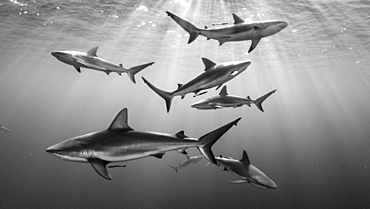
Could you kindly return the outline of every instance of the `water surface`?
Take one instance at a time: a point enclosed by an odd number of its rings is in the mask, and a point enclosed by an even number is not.
[[[54,0],[20,1],[0,2],[0,123],[10,129],[11,133],[0,133],[0,163],[1,171],[0,208],[369,208],[370,121],[369,97],[370,4],[365,1],[197,1],[176,0],[172,1],[58,1]],[[127,168],[109,170],[114,180],[108,181],[98,176],[89,164],[62,161],[46,153],[46,148],[65,139],[91,132],[106,129],[120,110],[125,107],[129,109],[129,125],[136,130],[161,132],[174,134],[181,130],[190,137],[198,137],[239,117],[241,121],[221,138],[213,147],[214,154],[241,159],[243,149],[248,152],[250,161],[278,184],[277,190],[262,190],[248,184],[234,185],[225,182],[238,178],[216,166],[206,166],[204,161],[175,173],[165,164],[176,164],[184,161],[185,157],[176,152],[167,153],[163,159],[147,158],[125,163]],[[202,57],[218,62],[251,60],[251,67],[226,85],[230,94],[256,98],[274,89],[278,91],[265,101],[263,114],[255,106],[213,111],[200,111],[190,107],[191,103],[220,93],[214,89],[196,99],[189,95],[182,99],[174,97],[170,113],[166,113],[164,100],[149,89],[141,80],[141,75],[163,90],[174,90],[178,83],[185,83],[204,70]],[[232,12],[246,20],[284,20],[290,25],[276,35],[263,39],[252,53],[247,54],[251,41],[229,43],[219,46],[218,42],[200,37],[188,46],[188,34],[165,14],[167,10],[201,27],[214,23],[233,22]],[[107,74],[85,69],[80,74],[72,67],[57,61],[49,52],[60,50],[86,51],[99,45],[98,57],[129,67],[154,61],[154,65],[136,75],[137,85],[133,84],[126,75]],[[199,155],[198,149],[188,149],[190,155]]]

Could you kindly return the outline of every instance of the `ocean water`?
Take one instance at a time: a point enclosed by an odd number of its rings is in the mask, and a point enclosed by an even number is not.
[[[273,1],[209,1],[183,0],[161,1],[126,1],[42,0],[30,1],[2,0],[0,6],[0,123],[12,131],[8,133],[0,133],[0,208],[370,208],[370,64],[370,3],[366,1],[277,0]],[[212,148],[215,154],[240,159],[245,149],[252,163],[268,175],[279,187],[275,190],[263,190],[248,184],[229,184],[225,181],[238,179],[232,173],[222,171],[222,167],[206,166],[206,159],[176,173],[165,164],[174,165],[184,161],[185,157],[177,152],[169,152],[161,159],[150,157],[124,163],[127,167],[108,170],[114,180],[108,181],[100,177],[89,164],[63,161],[45,152],[47,147],[74,136],[106,129],[124,106],[128,108],[130,126],[136,130],[175,134],[182,129],[189,137],[199,137],[241,116],[239,124],[231,128]],[[170,91],[175,89],[178,83],[185,83],[205,69],[201,57],[218,62],[251,60],[252,64],[247,70],[227,84],[229,94],[256,98],[276,88],[278,90],[262,104],[266,112],[260,112],[255,106],[205,111],[190,108],[191,103],[220,93],[211,88],[207,94],[194,98],[190,94],[182,100],[178,97],[174,98],[170,112],[166,113],[165,102],[142,82],[142,75],[159,88]],[[287,28],[272,36],[262,39],[254,51],[248,54],[250,41],[226,43],[220,47],[218,42],[201,37],[187,45],[188,34],[166,15],[165,11],[170,11],[200,27],[222,22],[233,22],[232,12],[247,20],[283,20],[289,24]],[[82,74],[77,73],[73,67],[60,62],[51,55],[52,51],[65,50],[86,51],[98,45],[98,57],[129,67],[154,61],[156,63],[135,75],[137,84],[133,84],[126,75],[107,74],[82,68]],[[187,150],[190,155],[199,155],[198,149],[192,148]]]

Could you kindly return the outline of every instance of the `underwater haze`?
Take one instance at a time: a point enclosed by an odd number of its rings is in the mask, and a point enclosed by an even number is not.
[[[0,123],[12,132],[0,132],[0,165],[1,169],[0,208],[275,208],[370,208],[370,3],[366,1],[301,0],[249,1],[206,0],[134,1],[41,0],[31,1],[4,0],[0,2]],[[185,156],[175,151],[166,153],[162,159],[151,157],[119,163],[128,167],[108,169],[113,180],[109,181],[98,175],[90,164],[64,161],[47,153],[45,149],[66,139],[88,133],[107,129],[119,111],[128,107],[128,124],[135,130],[174,134],[184,129],[186,136],[197,138],[239,117],[243,118],[216,142],[212,148],[214,154],[240,159],[244,149],[248,153],[251,163],[262,171],[276,183],[278,189],[264,190],[249,184],[228,184],[239,177],[214,165],[206,166],[206,159],[176,172],[166,164],[175,165],[186,160]],[[263,113],[255,105],[215,110],[200,110],[191,108],[192,104],[202,99],[218,95],[221,89],[212,88],[205,94],[194,98],[192,93],[183,98],[175,97],[167,114],[165,102],[142,81],[143,76],[160,89],[171,91],[176,89],[178,83],[185,83],[204,71],[203,57],[218,63],[232,61],[252,61],[248,69],[226,84],[229,94],[255,99],[273,90],[278,90],[263,102]],[[201,36],[188,45],[189,34],[167,15],[167,10],[201,28],[212,27],[212,23],[234,23],[232,12],[247,21],[283,20],[289,25],[277,34],[262,39],[253,52],[247,53],[252,41],[228,42],[220,46],[218,41]],[[60,62],[50,54],[54,51],[87,51],[97,46],[97,56],[114,63],[122,63],[125,68],[151,62],[156,63],[136,74],[135,85],[124,72],[121,77],[115,73],[109,74],[84,68],[78,73],[73,66]],[[195,147],[187,150],[190,156],[201,155]]]

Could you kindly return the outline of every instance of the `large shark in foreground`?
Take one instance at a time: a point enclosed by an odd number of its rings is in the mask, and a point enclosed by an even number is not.
[[[251,40],[252,43],[248,52],[249,54],[254,49],[262,38],[273,35],[279,32],[285,28],[288,24],[282,21],[271,21],[249,22],[245,22],[233,12],[234,24],[229,25],[223,23],[219,28],[211,29],[207,28],[203,29],[198,28],[191,23],[175,15],[170,12],[166,11],[166,13],[186,31],[190,34],[188,44],[192,43],[199,35],[206,36],[207,40],[212,39],[218,40],[221,46],[224,42],[240,41]]]
[[[59,60],[67,64],[74,66],[77,71],[81,73],[80,67],[101,71],[109,75],[109,73],[114,72],[118,73],[120,75],[123,73],[127,73],[130,79],[135,83],[135,79],[134,75],[145,68],[155,63],[153,62],[149,63],[129,68],[129,69],[124,68],[122,64],[118,65],[102,59],[97,56],[97,51],[98,47],[94,47],[87,52],[69,51],[62,51],[52,52],[51,54]]]
[[[225,85],[220,92],[218,96],[216,96],[204,99],[193,104],[191,107],[203,110],[216,109],[230,107],[236,108],[245,105],[251,106],[251,104],[255,104],[260,111],[264,112],[263,108],[262,107],[262,102],[275,92],[277,91],[275,90],[274,90],[262,96],[255,100],[252,100],[249,96],[245,98],[244,97],[236,96],[229,95],[227,92],[227,88]]]
[[[189,157],[187,154],[186,156],[187,160],[181,163],[177,166],[169,165],[168,166],[174,169],[177,174],[178,169],[179,169],[183,168],[188,167],[202,160],[203,158],[203,156],[195,156]]]
[[[10,130],[1,124],[0,125],[0,132],[10,132]]]
[[[194,93],[196,96],[204,94],[205,92],[200,93],[200,91],[214,87],[218,88],[228,81],[234,78],[244,71],[252,63],[249,61],[236,61],[221,63],[217,64],[213,62],[206,58],[202,58],[203,62],[205,66],[205,70],[186,84],[178,84],[178,89],[171,92],[164,91],[158,88],[153,85],[143,77],[144,82],[155,92],[165,100],[167,109],[167,112],[169,112],[172,100],[176,96],[181,96],[183,99],[187,93]]]
[[[217,165],[222,166],[223,166],[225,170],[230,171],[240,178],[239,180],[229,181],[227,182],[237,184],[245,183],[249,183],[259,188],[266,189],[276,189],[277,185],[265,174],[260,170],[251,164],[248,156],[245,150],[244,149],[243,154],[243,155],[241,160],[236,160],[232,158],[219,156],[221,157],[216,157]]]
[[[123,108],[116,117],[108,129],[103,131],[97,132],[75,137],[61,142],[46,149],[47,152],[60,158],[60,159],[77,162],[89,162],[99,175],[106,179],[111,180],[111,177],[108,172],[106,166],[109,163],[126,161],[138,159],[150,156],[161,158],[168,151],[177,150],[185,153],[185,149],[196,146],[205,158],[216,165],[216,161],[212,152],[211,147],[218,139],[241,119],[241,117],[209,133],[204,135],[198,139],[187,137],[182,130],[174,135],[162,133],[134,131],[128,124],[128,117],[127,108]]]

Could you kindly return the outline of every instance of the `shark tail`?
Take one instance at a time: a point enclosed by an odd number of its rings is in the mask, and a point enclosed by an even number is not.
[[[195,26],[189,22],[175,15],[170,12],[166,11],[167,14],[186,31],[190,34],[189,40],[188,43],[189,44],[195,40],[199,35],[200,33],[200,29]]]
[[[254,101],[254,103],[260,111],[264,112],[262,105],[262,102],[266,99],[272,94],[277,91],[276,90],[276,89],[260,97]]]
[[[212,145],[226,132],[234,125],[237,125],[237,122],[242,118],[239,118],[217,129],[202,136],[198,141],[199,145],[197,147],[204,157],[210,162],[217,165],[217,163],[213,153],[211,149]]]
[[[178,170],[178,167],[172,166],[167,164],[167,166],[168,166],[173,169],[174,169],[177,174]]]
[[[132,81],[134,83],[136,83],[135,78],[135,76],[134,78],[135,74],[139,72],[149,66],[155,63],[156,62],[151,62],[149,63],[137,66],[132,67],[128,69],[127,73],[129,77]]]
[[[167,109],[167,112],[169,112],[172,101],[173,96],[172,96],[171,92],[167,92],[162,90],[158,88],[153,85],[143,77],[142,76],[143,81],[155,92],[165,100]]]

